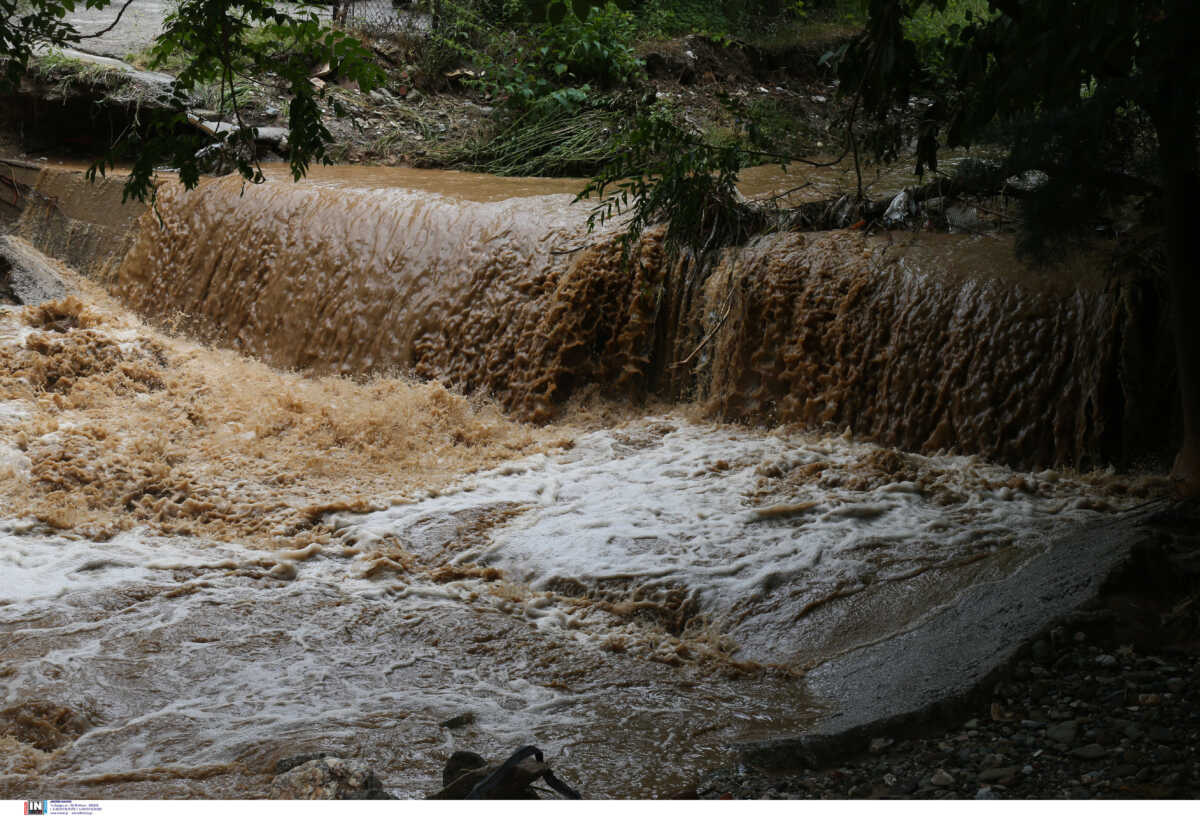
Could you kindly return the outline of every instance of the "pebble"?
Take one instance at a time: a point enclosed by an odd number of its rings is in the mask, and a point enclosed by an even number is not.
[[[881,753],[894,744],[894,740],[886,737],[879,737],[871,740],[869,746],[869,752],[873,754]]]
[[[1087,760],[1096,760],[1101,759],[1107,756],[1109,751],[1101,745],[1097,743],[1092,743],[1071,751],[1071,755],[1077,758]]]
[[[1172,743],[1176,741],[1175,733],[1170,728],[1159,725],[1155,725],[1150,728],[1148,732],[1149,739],[1155,742],[1162,743]]]
[[[943,769],[938,769],[930,778],[930,784],[941,787],[952,785],[955,781],[953,776]]]
[[[1078,729],[1077,722],[1073,720],[1069,720],[1049,727],[1046,732],[1047,738],[1055,742],[1065,745],[1071,745],[1075,741]]]
[[[1108,654],[1103,654],[1095,658],[1095,662],[1102,667],[1112,667],[1117,665],[1118,661],[1116,657]]]
[[[1033,644],[1032,650],[1032,654],[1035,660],[1043,663],[1048,662],[1053,655],[1052,648],[1049,642],[1041,638]]]
[[[978,776],[978,780],[985,783],[992,782],[999,782],[1003,783],[1016,777],[1020,770],[1016,765],[988,769],[981,772]]]

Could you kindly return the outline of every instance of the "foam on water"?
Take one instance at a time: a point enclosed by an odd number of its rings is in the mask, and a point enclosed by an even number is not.
[[[73,797],[262,796],[277,759],[320,749],[366,760],[396,795],[415,797],[436,789],[442,763],[458,747],[498,756],[525,742],[541,745],[569,779],[594,796],[661,796],[725,757],[729,743],[801,729],[820,712],[801,682],[803,664],[901,630],[971,582],[1010,573],[1053,534],[1118,502],[1105,479],[1052,471],[1023,475],[970,458],[908,455],[839,437],[720,426],[669,414],[582,435],[561,454],[537,454],[467,478],[446,491],[371,514],[333,513],[328,543],[272,551],[133,529],[102,543],[32,522],[6,521],[0,528],[0,629],[6,641],[0,737],[16,746],[0,773],[0,790],[13,795],[32,777]],[[467,711],[474,723],[452,732],[438,723]]]
[[[575,424],[533,429],[441,387],[381,376],[368,382],[306,378],[148,329],[93,290],[83,298],[0,312],[0,745],[0,798],[19,798],[37,786],[71,798],[253,797],[265,794],[275,760],[318,749],[363,758],[399,796],[435,790],[445,758],[458,747],[498,756],[528,742],[545,747],[562,775],[592,796],[662,795],[723,756],[728,743],[801,730],[819,712],[799,678],[810,663],[903,630],[974,582],[1010,574],[1062,528],[1146,495],[1146,486],[1104,473],[1020,473],[970,457],[920,456],[833,435],[758,430],[701,422],[682,412],[580,434]],[[560,242],[505,233],[505,215],[530,204],[490,206],[499,242],[516,247],[496,274],[549,254]],[[594,268],[581,264],[570,304],[596,304]],[[568,316],[517,298],[532,326]],[[524,340],[491,350],[519,369]],[[469,710],[476,722],[453,732],[438,723]],[[359,348],[332,328],[331,349]],[[512,322],[484,309],[479,327]],[[367,210],[397,198],[381,194],[362,203]],[[579,372],[570,354],[554,370]],[[426,209],[458,212],[438,199]],[[461,290],[471,307],[487,300]]]
[[[745,685],[579,644],[571,637],[530,627],[520,616],[500,612],[492,595],[423,581],[361,578],[353,556],[326,552],[291,558],[134,531],[102,544],[53,535],[38,525],[6,521],[0,536],[6,593],[0,604],[7,679],[0,709],[0,736],[44,749],[33,760],[14,752],[0,769],[0,788],[14,793],[31,761],[40,784],[51,784],[58,795],[150,795],[136,784],[153,780],[161,797],[177,779],[194,795],[263,795],[275,760],[306,751],[329,750],[366,759],[395,794],[412,797],[436,790],[442,762],[458,746],[498,754],[532,741],[551,753],[561,770],[594,795],[648,795],[665,792],[696,768],[715,761],[724,742],[767,724],[788,725],[811,715],[802,691],[783,679],[766,677],[755,696],[745,697]],[[452,733],[437,723],[469,710],[476,723]],[[62,711],[41,730],[30,730],[31,712]],[[273,567],[285,560],[296,568],[281,580]]]
[[[572,603],[552,614],[549,610],[560,602],[584,596],[619,612],[623,603],[666,604],[675,610],[677,629],[702,620],[738,641],[743,659],[793,663],[814,637],[800,625],[778,637],[779,623],[793,624],[832,593],[843,595],[1012,548],[1028,555],[1044,544],[1047,535],[1094,514],[1097,503],[1077,500],[1091,488],[1053,471],[1026,477],[971,457],[907,455],[837,437],[690,423],[677,416],[640,420],[621,429],[584,434],[570,452],[532,457],[474,476],[453,491],[366,515],[340,514],[333,519],[344,540],[366,544],[390,536],[417,552],[424,546],[419,531],[432,520],[498,507],[520,508],[510,519],[481,539],[459,542],[448,564],[499,569],[506,579],[553,598],[528,611],[541,625],[577,629],[593,609]]]

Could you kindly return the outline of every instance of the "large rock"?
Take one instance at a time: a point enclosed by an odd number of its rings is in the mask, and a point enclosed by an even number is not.
[[[34,305],[64,297],[68,292],[67,288],[54,267],[52,262],[21,240],[10,236],[0,236],[0,303],[11,303],[27,305]]]
[[[389,799],[394,798],[385,792],[380,781],[371,770],[361,763],[336,757],[320,757],[303,763],[274,778],[270,788],[270,799],[334,800]]]

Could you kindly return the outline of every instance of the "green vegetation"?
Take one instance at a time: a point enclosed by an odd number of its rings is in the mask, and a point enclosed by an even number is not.
[[[496,132],[441,155],[448,164],[468,169],[505,175],[571,175],[591,173],[610,158],[614,149],[612,134],[629,104],[628,89],[637,87],[644,79],[643,63],[634,50],[636,31],[634,17],[613,3],[574,6],[558,0],[546,4],[542,20],[502,27],[487,22],[478,12],[462,6],[445,6],[457,15],[455,23],[447,27],[458,39],[442,38],[475,68],[476,77],[469,83],[502,107]]]
[[[548,6],[548,15],[558,11],[559,21],[538,23],[528,27],[525,37],[495,37],[487,50],[463,50],[478,65],[483,77],[476,83],[519,113],[547,102],[554,108],[573,110],[586,101],[592,90],[606,90],[636,82],[642,74],[642,63],[633,50],[635,31],[632,16],[611,2],[577,11],[561,0],[556,0]]]
[[[133,81],[129,73],[120,69],[68,57],[56,52],[31,58],[26,75],[30,80],[48,88],[45,94],[48,99],[64,99],[85,93],[136,106],[152,101],[153,90],[140,83]]]
[[[905,38],[915,46],[919,57],[926,69],[937,72],[946,71],[945,55],[963,28],[975,21],[983,21],[991,16],[988,0],[948,0],[941,9],[934,5],[919,5],[913,14],[902,21]]]
[[[614,116],[610,111],[594,108],[566,116],[556,116],[541,109],[531,110],[513,120],[508,126],[495,135],[469,142],[438,155],[446,164],[466,170],[509,176],[571,176],[591,174],[611,160],[614,149],[612,134],[615,123]]]
[[[680,125],[670,105],[654,104],[618,136],[619,150],[579,195],[580,199],[596,196],[599,200],[589,219],[589,226],[602,223],[627,210],[632,214],[622,240],[626,259],[644,230],[653,223],[667,222],[666,249],[673,256],[687,249],[701,254],[742,242],[767,224],[766,210],[746,205],[736,188],[738,173],[746,163],[747,149],[741,134],[732,134],[723,144],[715,145],[702,141]]]

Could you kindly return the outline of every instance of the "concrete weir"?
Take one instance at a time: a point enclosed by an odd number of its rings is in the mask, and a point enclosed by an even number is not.
[[[1025,646],[1066,617],[1097,600],[1106,584],[1126,567],[1163,503],[1155,502],[1156,507],[1144,507],[1084,527],[1058,539],[1008,577],[971,586],[952,603],[937,610],[912,629],[826,661],[807,675],[808,686],[817,700],[830,706],[833,711],[804,734],[744,743],[738,747],[745,762],[766,771],[822,766],[867,749],[870,739],[883,736],[908,737],[944,722],[985,697]]]

